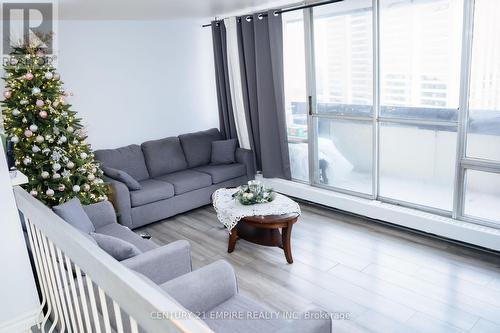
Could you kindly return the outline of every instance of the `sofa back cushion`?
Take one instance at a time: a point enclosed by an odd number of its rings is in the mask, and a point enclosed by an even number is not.
[[[211,156],[212,142],[214,141],[223,140],[222,136],[218,129],[213,128],[208,130],[193,133],[185,134],[179,136],[180,141],[185,154],[188,165],[191,168],[195,167],[209,164],[211,160]]]
[[[135,144],[115,149],[104,149],[95,151],[96,158],[101,162],[104,167],[109,167],[125,171],[128,174],[138,181],[144,180],[150,178],[145,162],[143,153],[140,146]]]
[[[163,139],[144,142],[141,146],[149,173],[151,177],[155,177],[186,169],[189,168],[182,148],[178,137],[169,137]]]

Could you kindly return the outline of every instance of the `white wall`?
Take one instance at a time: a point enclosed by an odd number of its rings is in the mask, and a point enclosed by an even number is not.
[[[11,180],[4,155],[3,145],[0,144],[0,219],[2,230],[0,237],[0,332],[7,333],[27,332],[29,328],[35,324],[39,308],[39,302],[22,230],[11,184]]]
[[[202,28],[201,24],[207,22],[198,20],[168,21],[90,21],[86,20],[70,21],[61,20],[58,29],[59,70],[66,88],[75,94],[69,100],[88,129],[89,141],[95,149],[115,147],[218,126],[218,116],[210,28]]]

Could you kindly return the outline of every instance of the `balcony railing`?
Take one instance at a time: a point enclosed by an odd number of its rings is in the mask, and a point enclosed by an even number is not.
[[[40,296],[40,318],[38,326],[42,332],[119,332],[163,332],[212,332],[201,320],[194,316],[167,295],[112,258],[78,231],[58,217],[52,211],[21,188],[16,186],[14,191],[18,208],[24,218],[28,241]]]

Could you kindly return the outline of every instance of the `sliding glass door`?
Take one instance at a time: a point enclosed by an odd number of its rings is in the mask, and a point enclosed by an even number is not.
[[[285,90],[292,175],[294,179],[317,187],[414,208],[481,224],[500,227],[500,54],[500,22],[496,15],[500,10],[500,0],[345,0],[341,2],[322,5],[296,12],[283,14],[284,35]]]
[[[311,114],[313,130],[313,166],[314,174],[312,180],[314,184],[342,191],[372,196],[373,192],[373,60],[372,4],[371,0],[349,1],[316,7],[311,10],[312,25],[309,32],[312,46],[311,60],[314,65],[311,85]]]

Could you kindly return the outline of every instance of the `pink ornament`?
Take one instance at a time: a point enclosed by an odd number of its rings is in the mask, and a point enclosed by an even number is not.
[[[43,107],[44,106],[44,102],[41,100],[37,100],[36,102],[36,106],[39,107]]]
[[[33,134],[34,133],[30,130],[26,130],[24,133],[24,135],[28,138],[32,136]]]
[[[5,92],[4,90],[3,96],[7,99],[11,98],[12,94],[11,91],[7,90]]]
[[[31,80],[35,77],[34,76],[31,72],[29,72],[25,74],[25,79],[30,80]]]
[[[39,57],[43,57],[45,55],[43,51],[42,50],[38,50],[36,53],[36,56]]]
[[[62,192],[65,191],[65,185],[64,184],[60,184],[58,187],[58,191]]]
[[[47,118],[48,114],[45,110],[43,110],[39,112],[39,116],[44,119]]]

